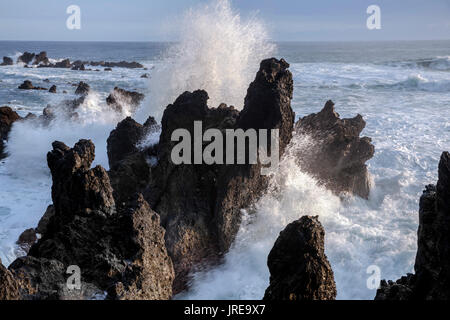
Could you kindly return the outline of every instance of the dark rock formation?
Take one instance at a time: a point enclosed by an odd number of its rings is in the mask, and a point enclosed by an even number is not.
[[[176,278],[174,289],[177,293],[184,288],[189,273],[196,264],[211,262],[228,250],[238,230],[241,219],[241,209],[251,206],[261,195],[267,186],[268,178],[261,175],[261,164],[231,165],[173,165],[171,158],[171,150],[178,143],[171,141],[172,132],[183,127],[193,135],[194,121],[202,121],[204,131],[209,128],[226,129],[250,128],[259,129],[280,129],[280,149],[282,153],[292,134],[294,115],[290,106],[293,88],[292,75],[287,69],[289,65],[284,60],[268,59],[263,62],[254,82],[250,85],[242,113],[223,104],[217,108],[207,108],[208,95],[205,91],[185,92],[166,108],[162,120],[162,130],[158,147],[158,163],[152,171],[152,180],[145,194],[151,205],[161,216],[163,225],[166,229],[166,244],[175,266]]]
[[[50,63],[48,58],[47,56],[47,52],[43,51],[42,51],[34,57],[34,61],[33,64],[36,65],[42,64],[47,65]]]
[[[17,244],[19,245],[21,249],[27,253],[31,247],[37,240],[36,230],[33,228],[31,228],[26,230],[20,235],[18,241],[17,239]]]
[[[55,214],[55,210],[53,205],[49,205],[45,213],[44,214],[41,218],[36,229],[36,233],[41,234],[41,235],[46,233],[48,229],[48,224],[49,226],[50,221]]]
[[[8,136],[14,122],[22,118],[14,111],[9,107],[5,106],[2,107],[0,107],[0,159],[1,159],[7,155],[5,154],[4,153],[4,140],[8,140]]]
[[[0,301],[9,300],[18,300],[27,299],[31,295],[35,293],[35,291],[28,279],[24,277],[22,272],[16,272],[6,269],[2,264],[0,259]]]
[[[34,89],[34,87],[31,81],[27,80],[26,80],[17,88],[20,89],[25,90],[29,90]]]
[[[80,64],[82,65],[77,65],[73,66],[71,70],[78,71],[85,71],[86,69],[84,64]]]
[[[138,149],[138,144],[149,131],[157,129],[156,121],[151,116],[143,126],[132,119],[128,117],[117,125],[116,129],[112,131],[107,141],[107,148],[110,170],[109,174],[114,191],[115,198],[118,203],[122,203],[130,198],[134,193],[144,190],[150,179],[151,173],[151,169],[146,159],[148,155],[145,150]]]
[[[2,264],[0,259],[0,301],[7,300],[19,300],[20,298],[19,285],[18,283],[11,272],[6,269]]]
[[[95,153],[93,143],[88,140],[80,140],[72,149],[60,142],[54,142],[52,151],[48,153],[47,159],[53,180],[52,190],[53,208],[54,213],[49,217],[41,239],[32,246],[27,257],[18,259],[10,265],[10,269],[17,273],[21,272],[37,291],[31,298],[46,299],[63,299],[74,298],[73,292],[67,292],[65,277],[66,268],[72,264],[80,267],[82,279],[82,290],[74,297],[85,299],[106,291],[110,299],[168,299],[172,296],[173,267],[164,245],[164,230],[160,225],[159,217],[149,206],[142,196],[137,195],[117,211],[109,178],[105,170],[100,166],[90,169]]]
[[[104,68],[104,71],[112,71],[112,68],[111,68],[107,67],[109,68]]]
[[[86,83],[82,81],[78,84],[77,90],[76,88],[75,94],[80,95],[86,95],[88,94],[90,90],[90,86]]]
[[[26,52],[19,56],[19,57],[17,61],[18,63],[20,62],[24,62],[22,63],[28,64],[32,61],[35,56],[35,54],[33,53]]]
[[[310,136],[314,139],[314,143],[306,148],[302,149],[300,154],[298,154],[298,161],[301,167],[314,176],[323,184],[328,188],[338,194],[344,192],[355,194],[363,198],[368,198],[370,190],[370,185],[369,174],[365,162],[373,157],[375,149],[371,143],[371,139],[367,137],[358,137],[366,124],[361,115],[357,115],[355,118],[347,119],[340,119],[338,114],[334,111],[334,102],[328,101],[323,110],[316,114],[309,115],[299,120],[295,126],[296,133],[301,135],[305,134]]]
[[[240,114],[235,127],[245,129],[279,129],[279,155],[282,156],[291,139],[295,115],[291,107],[291,102],[293,91],[292,73],[288,70],[289,65],[286,61],[273,59],[263,60],[254,81],[250,84],[245,101],[244,107]],[[241,212],[240,208],[247,208],[249,204],[254,203],[265,190],[268,181],[267,176],[261,176],[261,165],[251,165],[249,166],[225,166],[224,179],[219,180],[217,191],[217,201],[215,209],[215,215],[219,229],[219,243],[223,251],[228,250],[240,226]]]
[[[121,62],[105,62],[102,66],[111,68],[115,67],[126,68],[132,68],[130,69],[138,68],[142,68],[144,67],[142,64],[135,62],[119,61]]]
[[[10,58],[5,56],[3,57],[3,61],[0,65],[1,66],[6,66],[13,65],[13,60]]]
[[[39,87],[37,87],[33,86],[32,82],[28,80],[25,80],[18,88],[18,89],[25,90],[48,90],[47,88]]]
[[[317,217],[304,216],[300,219],[290,224],[281,232],[272,249],[268,257],[268,265],[270,272],[270,284],[265,293],[264,300],[334,300],[336,296],[336,289],[333,272],[324,252],[324,242],[325,232]]]
[[[441,157],[439,165],[439,179],[436,186],[432,185],[427,186],[420,200],[418,239],[418,249],[415,264],[415,274],[408,274],[395,282],[383,280],[377,292],[376,300],[450,300],[450,153],[444,152]]]
[[[130,107],[133,112],[144,98],[143,94],[137,92],[129,91],[116,87],[115,87],[112,93],[108,96],[106,100],[107,104],[113,108],[116,112],[122,112],[125,107],[126,106]]]
[[[84,61],[78,60],[73,63],[73,66],[78,67],[79,67],[84,64],[84,65],[97,66],[104,67],[109,69],[114,67],[129,68],[133,68],[131,69],[138,68],[143,68],[143,65],[139,63],[135,62],[129,62],[125,61],[115,62],[95,61]]]
[[[50,93],[56,93],[57,92],[57,88],[56,85],[53,85],[49,90]]]
[[[69,59],[65,59],[61,61],[56,63],[50,67],[59,68],[71,68],[71,64]]]

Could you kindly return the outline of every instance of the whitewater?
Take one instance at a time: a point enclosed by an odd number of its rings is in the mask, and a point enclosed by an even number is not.
[[[55,139],[71,146],[81,138],[92,139],[96,146],[96,163],[108,168],[106,139],[119,120],[130,114],[127,110],[121,115],[111,113],[105,103],[106,96],[116,86],[145,93],[146,98],[134,116],[141,123],[151,114],[159,120],[165,107],[185,90],[205,89],[210,95],[209,105],[216,108],[222,101],[241,109],[249,83],[253,80],[261,60],[270,56],[283,57],[290,63],[294,79],[294,94],[292,106],[298,118],[321,110],[327,100],[332,99],[341,117],[353,117],[359,112],[368,123],[362,135],[371,137],[376,148],[375,156],[368,163],[373,185],[369,200],[348,196],[337,197],[296,166],[292,155],[316,142],[305,136],[295,136],[277,174],[272,178],[269,190],[254,207],[245,210],[243,222],[233,245],[220,266],[193,273],[190,290],[177,295],[176,299],[261,299],[269,282],[267,256],[279,233],[287,224],[304,215],[318,215],[326,231],[325,250],[334,272],[339,299],[373,299],[376,290],[367,287],[368,267],[378,266],[382,279],[396,279],[413,270],[418,222],[418,202],[424,186],[437,180],[437,166],[441,152],[450,148],[450,42],[346,43],[276,43],[268,41],[270,34],[264,23],[254,16],[244,17],[232,9],[228,1],[221,0],[195,7],[178,20],[178,40],[175,44],[103,43],[81,44],[74,49],[72,45],[49,43],[0,43],[0,55],[18,56],[21,52],[47,50],[50,57],[97,60],[137,60],[146,66],[151,79],[141,78],[143,71],[115,68],[110,74],[49,69],[26,69],[22,66],[0,67],[0,105],[10,105],[24,117],[29,111],[39,115],[44,107],[72,97],[72,84],[83,80],[93,88],[81,109],[80,122],[69,122],[60,117],[49,127],[32,126],[26,123],[15,123],[7,145],[8,157],[0,162],[0,258],[6,266],[22,253],[15,243],[21,232],[36,225],[51,201],[51,178],[46,162],[46,155]],[[36,85],[45,86],[44,78],[58,85],[56,96],[45,92],[19,92],[16,87],[27,78]]]

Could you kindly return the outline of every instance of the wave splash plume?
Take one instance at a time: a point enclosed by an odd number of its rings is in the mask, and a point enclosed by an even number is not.
[[[161,62],[156,65],[151,77],[149,87],[150,94],[147,101],[137,113],[137,121],[144,121],[150,115],[154,116],[157,120],[161,119],[164,108],[175,100],[182,92],[202,89],[207,91],[210,97],[209,106],[216,107],[223,102],[241,109],[248,85],[252,81],[261,61],[266,58],[271,57],[275,52],[275,46],[268,41],[268,34],[262,22],[253,16],[247,19],[243,19],[240,14],[232,9],[229,0],[218,0],[188,11],[178,24],[177,29],[179,41],[167,49]]]

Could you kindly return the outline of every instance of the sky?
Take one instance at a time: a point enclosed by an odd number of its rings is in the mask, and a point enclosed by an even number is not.
[[[255,14],[265,22],[272,40],[279,41],[350,41],[399,40],[431,40],[450,39],[450,0],[282,0],[231,0],[233,8],[245,17]],[[194,7],[213,0],[42,0],[38,1],[24,0],[18,1],[0,0],[0,40],[83,41],[171,41],[175,39],[171,28],[188,8]],[[81,10],[81,30],[69,30],[66,26],[66,21],[69,16],[65,11],[69,5],[78,5]],[[366,25],[366,21],[369,16],[366,12],[368,5],[378,5],[381,10],[381,30],[369,30]]]

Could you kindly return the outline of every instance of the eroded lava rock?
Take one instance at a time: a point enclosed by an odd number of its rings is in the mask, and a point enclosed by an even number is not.
[[[328,101],[323,109],[319,113],[309,115],[301,119],[296,123],[295,128],[296,133],[302,135],[307,135],[313,138],[313,144],[309,145],[307,149],[303,148],[298,156],[298,162],[303,169],[314,176],[329,189],[338,194],[345,192],[357,195],[363,198],[368,198],[370,191],[370,177],[365,162],[373,157],[375,150],[370,138],[366,137],[360,138],[360,134],[364,128],[366,124],[361,115],[355,117],[350,119],[340,119],[339,114],[335,112],[333,101]]]
[[[270,284],[265,293],[264,300],[334,300],[336,296],[336,288],[334,280],[334,275],[329,262],[324,252],[324,242],[325,232],[317,217],[305,216],[290,224],[281,232],[272,249],[268,257],[268,265],[270,273]]]
[[[419,218],[418,239],[418,249],[414,268],[415,273],[403,277],[395,282],[382,280],[380,287],[377,292],[375,300],[450,300],[450,153],[444,152],[441,157],[439,165],[439,178],[436,186],[432,185],[427,185],[420,200]]]

